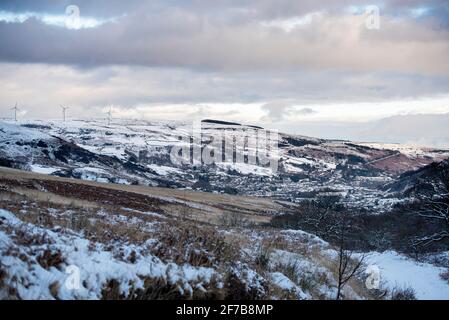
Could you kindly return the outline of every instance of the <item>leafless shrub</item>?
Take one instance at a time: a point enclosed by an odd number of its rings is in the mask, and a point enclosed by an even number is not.
[[[72,212],[70,218],[70,227],[72,230],[79,231],[87,230],[91,227],[91,223],[89,219],[86,215],[79,212]]]
[[[257,254],[254,261],[259,270],[265,271],[269,269],[270,259],[273,250],[271,246],[261,244],[259,247]]]
[[[241,250],[225,240],[225,238],[212,228],[204,226],[200,228],[195,225],[177,224],[173,223],[171,224],[165,224],[161,225],[157,235],[158,243],[150,249],[151,251],[160,258],[164,260],[170,260],[176,263],[188,263],[194,266],[211,266],[217,263],[226,262],[230,262],[238,260]]]
[[[410,287],[394,287],[389,294],[390,300],[417,300],[416,295],[416,293],[414,289]]]
[[[219,219],[219,223],[223,226],[233,228],[244,227],[248,225],[248,220],[244,218],[244,217],[241,213],[233,212],[226,212],[221,215]]]
[[[236,274],[235,270],[229,270],[226,275],[225,288],[225,300],[260,300],[268,298],[266,295],[268,291],[268,283],[265,282],[261,284],[263,288],[250,286],[242,277],[240,272]]]
[[[299,278],[300,270],[300,266],[297,260],[293,259],[292,259],[285,263],[280,263],[276,264],[273,270],[282,273],[294,283],[298,285],[300,284],[300,276]]]
[[[327,279],[326,277],[323,278],[322,274],[320,274],[316,277],[314,277],[314,275],[310,273],[302,273],[300,277],[299,278],[298,284],[304,292],[310,292],[314,290],[317,286],[318,285],[324,285]]]

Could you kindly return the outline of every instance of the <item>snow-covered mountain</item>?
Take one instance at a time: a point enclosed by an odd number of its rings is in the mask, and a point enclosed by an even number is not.
[[[56,121],[32,121],[0,124],[0,165],[59,176],[124,184],[136,184],[177,188],[190,188],[211,192],[274,197],[279,199],[293,201],[325,195],[342,195],[348,203],[373,209],[383,209],[399,200],[391,197],[385,186],[394,183],[400,175],[449,158],[449,151],[390,144],[366,143],[319,139],[295,135],[279,134],[279,169],[274,173],[269,167],[239,162],[222,162],[209,165],[186,165],[173,162],[169,154],[173,147],[185,147],[185,141],[194,141],[191,123],[176,122],[152,122],[132,120],[114,120],[111,125],[102,120],[75,120],[66,122]],[[242,132],[250,130],[262,130],[262,128],[218,121],[207,120],[202,122],[201,129],[202,136],[201,149],[208,145],[207,136],[223,132]]]
[[[365,273],[356,276],[342,291],[342,299],[445,299],[449,296],[447,252],[424,251],[419,262],[402,252],[397,240],[410,236],[396,225],[408,228],[410,217],[398,214],[394,220],[387,220],[391,212],[373,216],[394,204],[413,197],[413,190],[432,180],[441,167],[448,165],[449,151],[395,145],[329,140],[283,134],[279,135],[279,166],[273,171],[271,167],[235,161],[189,165],[172,161],[174,147],[204,150],[212,143],[209,138],[225,131],[235,134],[262,128],[212,120],[202,121],[202,143],[195,144],[196,133],[188,123],[171,122],[115,121],[109,126],[100,120],[63,122],[38,121],[0,123],[0,166],[23,169],[43,175],[0,167],[0,299],[318,299],[335,299],[338,285],[339,249],[331,240],[297,224],[280,224],[275,221],[297,217],[307,220],[303,213],[311,208],[295,202],[308,198],[340,196],[340,201],[371,212],[356,211],[359,224],[354,235],[362,245],[354,247],[353,263],[366,254]],[[380,273],[379,287],[374,290],[365,287],[368,273],[374,265]],[[78,288],[71,287],[71,271],[78,274]],[[246,150],[244,160],[250,156],[252,150]],[[150,188],[145,186],[159,186],[171,188]],[[379,247],[389,251],[375,252]],[[429,224],[417,224],[424,229]]]

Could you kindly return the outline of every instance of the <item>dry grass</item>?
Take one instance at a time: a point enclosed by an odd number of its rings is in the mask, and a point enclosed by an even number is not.
[[[213,278],[209,284],[203,284],[199,286],[194,283],[190,284],[192,291],[184,290],[181,283],[171,283],[163,278],[143,278],[144,283],[143,288],[137,288],[133,287],[128,293],[124,294],[121,289],[118,280],[112,279],[107,282],[102,291],[102,299],[105,300],[259,300],[266,299],[269,290],[268,283],[264,284],[265,288],[263,291],[253,288],[249,288],[247,284],[240,279],[236,274],[229,270],[227,270],[224,280],[224,284],[222,287],[220,279]]]
[[[223,275],[223,287],[218,286],[218,278],[204,288],[197,288],[192,283],[193,292],[183,292],[178,284],[172,284],[162,279],[144,278],[144,288],[136,288],[124,296],[116,279],[111,279],[103,288],[103,299],[249,299],[263,299],[272,296],[283,299],[296,299],[294,292],[286,292],[266,281],[262,291],[250,287],[232,267],[237,263],[246,264],[262,276],[273,271],[281,272],[315,299],[321,298],[318,288],[323,285],[332,286],[332,280],[323,272],[300,273],[295,260],[285,264],[278,264],[271,270],[270,256],[275,249],[299,254],[329,270],[335,270],[335,262],[321,252],[322,246],[312,244],[310,237],[300,235],[288,236],[279,233],[279,229],[258,226],[271,219],[264,210],[280,207],[265,199],[256,199],[132,186],[103,185],[89,182],[24,174],[19,179],[7,178],[0,169],[0,207],[11,211],[22,221],[47,228],[62,228],[61,232],[73,230],[92,242],[106,244],[105,248],[113,252],[115,258],[134,264],[139,256],[146,253],[154,254],[165,262],[173,262],[180,265],[187,264],[198,267],[212,267]],[[32,235],[24,226],[15,231],[15,241],[22,245],[47,244],[52,241],[43,236]],[[60,266],[63,261],[60,253],[46,250],[38,258],[39,265],[47,269]],[[140,248],[123,257],[113,248],[116,243],[134,244]],[[367,297],[360,280],[347,284],[360,296]],[[170,197],[191,203],[172,203],[165,200],[158,200],[157,196]],[[240,248],[250,248],[251,252],[258,251],[256,257],[243,255]],[[59,287],[52,284],[49,291],[57,299]],[[148,239],[155,240],[147,245]],[[145,214],[151,212],[161,215]],[[230,231],[223,234],[220,230]],[[0,289],[2,277],[0,272]]]
[[[288,278],[294,283],[298,285],[300,284],[300,266],[298,261],[294,259],[292,259],[285,263],[277,263],[271,271],[280,272]]]
[[[262,290],[259,288],[248,287],[248,284],[242,279],[240,274],[235,273],[234,269],[229,269],[226,274],[225,287],[224,285],[225,295],[224,300],[261,300],[268,299],[269,288],[269,284],[266,280],[262,284]]]
[[[39,203],[45,203],[51,205],[68,206],[72,208],[82,209],[93,208],[99,208],[99,205],[94,202],[76,199],[72,197],[66,197],[55,194],[50,192],[37,190],[33,190],[21,188],[15,188],[11,190],[11,191]]]
[[[179,222],[173,221],[169,224],[160,224],[155,236],[158,241],[151,249],[152,253],[165,261],[171,261],[179,264],[188,263],[194,266],[202,266],[209,267],[238,260],[240,256],[240,250],[234,243],[230,243],[212,227],[195,225],[184,222]]]
[[[241,196],[234,196],[222,194],[213,194],[200,192],[139,186],[132,186],[112,184],[104,184],[95,182],[49,176],[0,167],[0,185],[22,187],[26,189],[35,189],[44,191],[70,199],[80,200],[94,203],[101,206],[110,205],[116,207],[126,207],[143,211],[152,211],[187,219],[190,214],[194,221],[220,225],[220,218],[223,213],[240,213],[250,222],[256,224],[267,224],[274,213],[287,210],[289,206],[285,204],[278,204],[274,200]],[[169,198],[193,205],[189,207],[181,203],[173,203],[162,200]]]
[[[64,259],[60,251],[52,252],[53,251],[46,249],[42,254],[38,256],[36,260],[40,265],[43,268],[47,270],[51,269],[53,267],[59,269],[62,263],[63,264],[64,263]]]
[[[395,287],[390,291],[388,296],[387,297],[391,300],[417,300],[416,295],[416,293],[413,288],[409,287]]]
[[[269,285],[268,291],[269,289],[269,295],[272,297],[276,297],[281,300],[298,300],[297,294],[293,291],[283,289],[271,283]]]
[[[254,260],[254,263],[257,271],[262,273],[269,270],[271,256],[273,252],[273,247],[269,245],[263,244],[261,244],[258,249],[257,255],[256,256]]]

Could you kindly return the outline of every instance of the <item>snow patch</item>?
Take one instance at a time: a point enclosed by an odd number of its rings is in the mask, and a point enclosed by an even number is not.
[[[417,299],[422,300],[449,300],[449,284],[440,277],[440,274],[448,270],[428,263],[420,263],[393,251],[387,251],[383,253],[371,252],[367,258],[367,263],[378,266],[381,271],[381,281],[384,281],[388,288],[392,288],[397,287],[401,288],[406,287],[412,287],[416,293]]]

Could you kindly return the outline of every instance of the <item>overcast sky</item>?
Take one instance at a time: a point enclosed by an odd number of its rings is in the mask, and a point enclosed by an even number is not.
[[[81,0],[75,1],[27,0],[15,1],[1,0],[0,6],[0,117],[11,117],[11,108],[18,101],[22,119],[56,118],[61,116],[60,104],[70,106],[69,117],[101,117],[112,103],[115,117],[162,120],[166,119],[217,118],[261,125],[286,131],[325,137],[401,142],[422,143],[449,147],[449,123],[438,121],[428,130],[430,119],[449,119],[440,115],[449,113],[449,1],[386,0],[382,1],[328,0],[166,0],[162,1],[122,0]],[[405,128],[411,120],[417,131],[392,136],[382,123]],[[372,9],[374,4],[380,10],[379,29]]]

